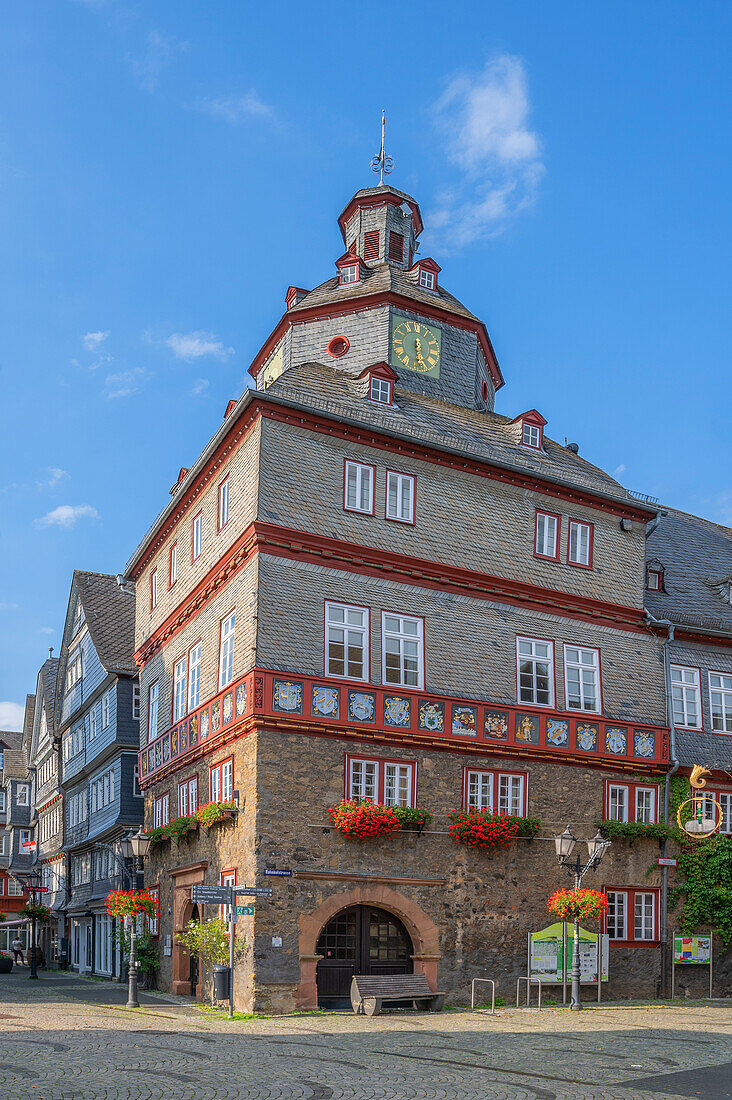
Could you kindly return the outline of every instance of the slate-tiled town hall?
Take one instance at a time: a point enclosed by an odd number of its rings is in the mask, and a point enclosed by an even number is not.
[[[161,986],[178,993],[201,992],[201,978],[175,937],[201,910],[190,897],[195,883],[272,884],[274,894],[238,920],[248,946],[236,973],[237,1009],[282,1011],[341,1003],[354,973],[424,972],[433,987],[464,1001],[472,977],[495,976],[506,992],[526,970],[527,933],[549,925],[545,899],[566,878],[557,868],[552,837],[569,823],[585,838],[607,817],[655,824],[663,813],[661,786],[674,752],[674,720],[666,695],[667,632],[643,610],[648,582],[646,535],[657,528],[653,555],[664,558],[656,504],[632,494],[569,445],[557,441],[540,409],[502,416],[493,410],[504,377],[484,322],[449,292],[449,273],[418,250],[423,220],[415,198],[384,184],[357,192],[337,219],[342,239],[324,283],[312,290],[290,285],[283,315],[252,362],[253,388],[231,402],[219,427],[199,457],[182,454],[178,484],[127,566],[125,583],[136,587],[136,659],[140,669],[141,771],[147,829],[158,829],[212,800],[234,807],[221,822],[155,845],[146,863],[146,882],[160,897]],[[608,889],[611,993],[653,995],[659,989],[662,883],[657,840],[614,844],[589,885]],[[328,809],[346,797],[429,810],[430,824],[371,841],[348,839],[332,827]],[[449,814],[482,807],[537,821],[503,851],[487,852],[453,842]],[[724,694],[718,738],[732,731],[732,662],[721,644],[712,664]],[[720,575],[719,617],[730,627],[729,581]],[[724,772],[728,738],[716,765],[720,795],[732,791]],[[706,644],[702,628],[689,626],[688,648]],[[268,869],[291,870],[290,877],[265,876]]]

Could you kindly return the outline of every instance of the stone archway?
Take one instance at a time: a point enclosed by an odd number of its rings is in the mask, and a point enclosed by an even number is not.
[[[194,907],[191,897],[191,886],[204,883],[204,876],[208,863],[203,862],[186,867],[173,869],[170,873],[174,881],[173,898],[172,989],[172,993],[179,995],[191,995],[190,967],[190,958],[188,952],[178,943],[178,933],[184,931],[194,912]],[[195,993],[199,1000],[202,996],[202,979],[199,971],[199,978]]]
[[[303,913],[300,917],[299,951],[301,974],[297,995],[297,1007],[301,1009],[315,1009],[318,1005],[316,979],[317,963],[321,957],[315,951],[321,930],[338,912],[351,906],[371,905],[392,913],[400,919],[410,936],[414,949],[413,959],[414,971],[425,975],[432,990],[437,992],[437,971],[441,953],[439,947],[439,930],[430,917],[412,900],[385,885],[367,884],[353,887],[350,891],[333,894],[309,914]]]

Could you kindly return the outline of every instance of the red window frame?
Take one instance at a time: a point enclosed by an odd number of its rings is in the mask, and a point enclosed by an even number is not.
[[[170,822],[170,792],[169,790],[154,799],[154,809],[153,822],[155,828],[164,827]],[[162,822],[162,811],[161,814],[161,824],[157,825],[158,814],[157,809],[158,805],[162,805],[167,798],[167,819]]]
[[[177,549],[178,545],[177,540],[171,545],[169,552],[169,591],[177,583],[178,575],[178,558]],[[173,577],[174,570],[173,568],[175,562],[175,577]]]
[[[468,812],[469,773],[476,772],[491,776],[493,813],[498,813],[498,784],[499,776],[523,778],[523,790],[522,807],[520,816],[526,816],[528,804],[529,771],[484,768],[477,765],[464,765],[462,783],[462,804],[463,812]]]
[[[159,594],[157,577],[158,573],[158,568],[157,566],[151,571],[150,578],[150,610],[152,611],[157,607]]]
[[[660,888],[637,886],[604,885],[602,889],[604,893],[611,892],[623,893],[627,896],[626,906],[626,939],[609,939],[609,947],[633,947],[658,948],[660,940]],[[654,894],[654,935],[652,939],[636,939],[634,934],[635,922],[635,894]],[[603,919],[603,932],[607,934],[607,915]],[[632,931],[633,935],[628,938],[627,934]]]
[[[229,523],[231,512],[231,505],[229,476],[228,474],[218,483],[217,498],[217,533],[220,533]],[[227,513],[225,521],[221,523],[222,513],[222,496],[225,486],[227,487],[226,491],[227,499]]]
[[[375,496],[376,466],[368,463],[360,462],[357,460],[344,458],[343,489],[343,510],[353,514],[373,517],[375,513]],[[359,508],[353,508],[348,506],[347,501],[347,477],[349,464],[353,466],[367,467],[372,471],[371,494],[371,507],[370,511],[364,511]]]
[[[361,761],[376,764],[378,768],[377,779],[376,803],[384,803],[384,766],[390,764],[411,767],[411,786],[410,805],[414,808],[417,804],[416,798],[417,792],[417,759],[403,759],[373,756],[361,753],[345,753],[344,760],[344,797],[350,800],[350,770],[352,761]]]
[[[191,524],[191,562],[196,561],[202,552],[203,542],[203,533],[202,529],[203,519],[203,513],[201,509],[192,519]],[[200,521],[201,525],[201,547],[198,553],[195,552],[195,526],[197,521]]]
[[[610,820],[610,787],[617,787],[627,788],[628,793],[628,823],[636,822],[637,809],[636,794],[637,790],[652,790],[654,794],[653,820],[649,824],[657,824],[659,819],[659,801],[660,797],[659,784],[651,783],[645,783],[641,781],[630,781],[623,779],[605,779],[603,797],[603,820]]]
[[[584,520],[568,517],[567,522],[567,552],[566,563],[571,566],[576,568],[593,569],[594,535],[594,524]],[[587,564],[571,560],[570,555],[571,533],[573,524],[589,528],[588,560]]]
[[[560,551],[562,518],[561,514],[551,512],[544,509],[536,509],[535,514],[535,522],[533,551],[534,557],[541,560],[559,562],[560,560]],[[538,520],[540,515],[546,517],[556,519],[556,530],[555,551],[555,555],[546,555],[538,552],[537,548],[538,542]]]
[[[233,801],[234,783],[234,756],[230,755],[217,763],[209,767],[209,801],[214,802]],[[231,799],[224,799],[223,794],[223,767],[230,763],[231,765]],[[219,798],[215,799],[212,796],[212,777],[214,772],[218,772],[219,776]]]
[[[190,816],[195,810],[191,810],[190,805],[190,784],[195,782],[196,796],[196,809],[198,808],[198,774],[193,774],[188,776],[185,780],[179,781],[178,786],[178,816]],[[181,812],[181,802],[180,793],[182,788],[186,788],[187,809],[185,815]]]
[[[384,517],[386,521],[391,522],[414,526],[416,525],[416,476],[407,474],[387,467],[386,472],[384,503]],[[408,479],[412,481],[412,516],[411,520],[387,515],[388,503],[389,481],[389,474],[402,478]]]
[[[159,916],[160,912],[159,908],[160,890],[159,882],[147,888],[149,893],[158,903],[157,916],[153,918],[148,918],[147,922],[150,935],[154,938],[159,938]]]
[[[664,574],[663,570],[649,567],[646,570],[646,590],[653,591],[664,591]],[[650,584],[651,575],[657,578],[658,583],[655,587]]]

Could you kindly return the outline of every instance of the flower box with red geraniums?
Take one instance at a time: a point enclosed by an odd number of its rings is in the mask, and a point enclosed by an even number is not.
[[[52,918],[51,912],[49,908],[41,904],[34,905],[30,902],[26,902],[19,912],[20,916],[31,919],[35,918],[36,922],[44,924],[50,922]]]
[[[144,915],[153,920],[159,915],[159,906],[156,898],[146,891],[129,891],[117,890],[109,893],[104,904],[108,913],[116,919],[134,918],[140,915]]]
[[[402,828],[402,823],[394,807],[359,799],[344,799],[328,810],[332,825],[340,833],[350,839],[369,839],[391,834]]]
[[[195,815],[198,822],[210,829],[214,825],[233,817],[238,810],[238,805],[234,802],[210,802],[203,805],[198,808]]]
[[[452,821],[448,831],[456,843],[461,843],[473,848],[490,849],[508,847],[520,832],[520,819],[504,813],[494,813],[484,809],[464,812],[455,812],[450,815]]]
[[[581,889],[577,890],[566,888],[557,890],[548,901],[547,908],[550,912],[561,920],[600,920],[608,912],[608,900],[605,893],[590,889]]]

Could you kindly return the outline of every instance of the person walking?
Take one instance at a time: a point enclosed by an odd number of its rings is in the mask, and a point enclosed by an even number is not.
[[[23,943],[20,937],[18,935],[12,942],[13,957],[14,963],[18,964],[18,956],[20,959],[20,964],[25,965],[23,950]]]

